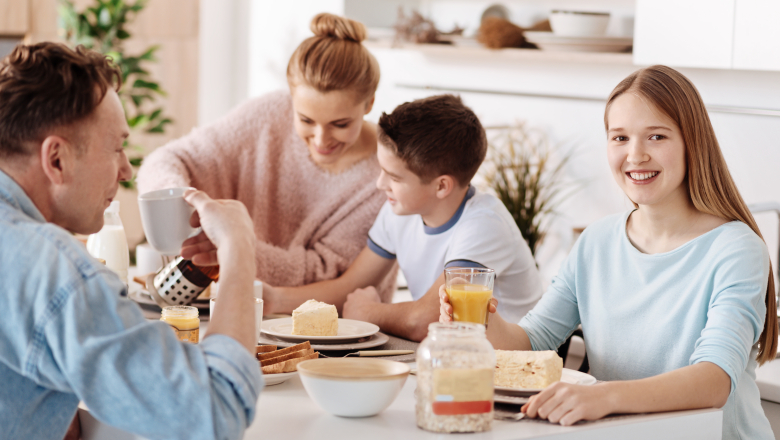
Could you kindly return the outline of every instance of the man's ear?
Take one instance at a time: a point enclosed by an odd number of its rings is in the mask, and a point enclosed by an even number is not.
[[[43,140],[40,150],[40,158],[43,171],[52,184],[61,185],[67,181],[67,172],[74,158],[73,146],[62,137],[54,135],[50,135]]]
[[[442,199],[446,198],[455,189],[456,183],[455,179],[451,176],[447,175],[443,175],[435,178],[436,184],[436,194],[437,198]]]
[[[375,100],[375,96],[373,96],[366,102],[366,106],[365,113],[366,114],[370,113],[373,107]]]

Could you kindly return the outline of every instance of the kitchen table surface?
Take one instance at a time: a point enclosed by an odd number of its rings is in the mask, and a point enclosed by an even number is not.
[[[417,429],[414,409],[415,405],[414,390],[416,386],[416,376],[410,375],[398,398],[383,412],[376,416],[365,418],[345,418],[332,415],[319,408],[315,402],[310,399],[297,376],[282,384],[266,387],[258,401],[257,416],[245,435],[245,439],[289,438],[302,439],[369,439],[373,440],[394,439],[443,439],[444,435]],[[565,427],[538,420],[504,421],[495,420],[492,431],[484,433],[461,434],[451,438],[455,439],[556,439],[630,439],[634,440],[651,439],[721,439],[722,414],[720,410],[706,409],[690,411],[616,417],[612,419]]]
[[[375,440],[394,439],[442,439],[449,436],[428,432],[417,428],[414,413],[416,377],[410,375],[398,398],[383,412],[376,416],[364,418],[344,418],[331,415],[320,408],[310,399],[297,376],[281,384],[265,387],[258,402],[255,420],[246,432],[244,439],[283,439],[287,438],[320,440],[367,439]],[[721,439],[722,411],[713,409],[705,409],[654,414],[623,416],[566,427],[537,420],[505,421],[494,421],[493,430],[485,433],[463,434],[451,437],[458,440],[471,439],[475,440],[528,439],[590,440],[629,439],[633,440],[680,439],[692,440],[701,439]],[[128,434],[102,424],[93,418],[85,408],[81,408],[82,438],[86,440],[140,440],[140,437]]]

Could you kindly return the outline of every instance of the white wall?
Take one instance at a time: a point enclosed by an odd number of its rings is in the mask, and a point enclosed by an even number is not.
[[[344,14],[343,0],[289,0],[281,1],[259,0],[251,0],[250,20],[252,24],[249,36],[250,45],[249,62],[249,74],[251,78],[247,96],[258,96],[271,91],[287,87],[286,70],[289,59],[297,46],[306,38],[312,35],[309,27],[311,20],[317,13],[328,12],[340,15]]]
[[[199,51],[198,124],[203,125],[213,121],[225,114],[237,104],[246,98],[249,84],[248,56],[250,19],[249,14],[250,0],[200,0]]]

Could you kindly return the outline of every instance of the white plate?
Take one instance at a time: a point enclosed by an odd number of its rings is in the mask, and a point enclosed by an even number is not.
[[[582,385],[594,385],[597,381],[593,376],[579,371],[563,368],[562,373],[561,382]],[[542,389],[527,389],[503,387],[495,386],[495,393],[513,396],[525,397],[536,394],[542,391]]]
[[[633,37],[627,37],[601,36],[597,37],[577,36],[579,37],[555,35],[553,32],[528,31],[524,33],[526,40],[537,45],[540,49],[548,51],[600,52],[622,52],[626,51],[633,46]]]
[[[263,321],[261,325],[262,332],[280,339],[296,341],[320,341],[326,343],[330,342],[354,340],[371,336],[380,331],[379,327],[371,323],[361,321],[346,319],[338,319],[338,334],[335,336],[320,336],[292,335],[292,318],[290,317]]]
[[[286,373],[266,374],[263,374],[263,378],[265,382],[265,386],[277,385],[282,383],[297,375],[299,373],[296,371],[292,372]]]
[[[507,395],[500,394],[494,393],[494,403],[502,403],[516,405],[524,405],[529,401],[530,397],[511,396]]]
[[[376,347],[386,344],[390,338],[382,332],[378,332],[371,336],[352,341],[344,342],[331,342],[324,344],[311,344],[312,349],[316,351],[350,351]],[[258,342],[264,344],[275,345],[280,348],[285,348],[300,343],[297,341],[287,341],[265,334],[261,334]]]

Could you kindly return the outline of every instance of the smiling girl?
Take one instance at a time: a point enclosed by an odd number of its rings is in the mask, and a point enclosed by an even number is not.
[[[525,350],[555,350],[581,323],[593,377],[606,382],[588,387],[558,382],[532,398],[522,409],[528,415],[567,425],[616,413],[642,413],[701,408],[723,408],[723,439],[774,439],[771,428],[762,410],[755,375],[756,364],[774,359],[777,349],[777,322],[774,285],[767,249],[754,220],[730,175],[700,95],[690,81],[674,69],[655,65],[632,74],[617,86],[608,99],[605,114],[608,159],[614,178],[637,209],[595,222],[583,233],[540,302],[519,324],[509,323],[496,314],[491,315],[487,334],[496,349]],[[441,321],[450,321],[452,308],[441,288]]]
[[[376,127],[362,118],[371,110],[380,75],[378,63],[361,43],[366,36],[365,27],[360,23],[330,14],[319,14],[310,22],[314,36],[303,41],[293,54],[287,68],[289,91],[279,91],[248,101],[217,122],[160,148],[147,157],[139,172],[138,183],[141,192],[170,187],[194,186],[213,198],[234,199],[244,203],[253,219],[256,238],[257,278],[274,285],[296,286],[337,277],[345,270],[365,245],[367,233],[384,200],[374,183],[380,171],[376,157]],[[392,273],[384,287],[392,286]]]

